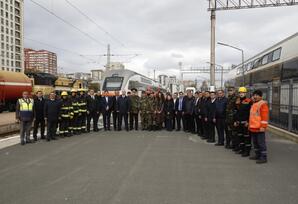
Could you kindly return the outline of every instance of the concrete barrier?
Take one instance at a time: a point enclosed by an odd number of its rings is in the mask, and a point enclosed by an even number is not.
[[[19,124],[15,123],[10,123],[12,124],[0,125],[0,135],[4,135],[16,132],[20,130],[20,128]]]
[[[292,141],[298,143],[298,135],[294,133],[288,131],[271,125],[269,125],[268,130],[271,133],[278,136]]]

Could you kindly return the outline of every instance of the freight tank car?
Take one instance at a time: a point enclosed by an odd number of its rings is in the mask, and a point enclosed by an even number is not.
[[[0,71],[0,112],[4,111],[5,110],[14,111],[15,109],[15,105],[18,98],[22,97],[22,92],[27,90],[30,94],[32,91],[32,83],[29,77],[22,73],[5,71]]]

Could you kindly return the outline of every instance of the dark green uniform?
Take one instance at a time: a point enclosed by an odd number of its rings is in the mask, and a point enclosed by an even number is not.
[[[154,120],[154,116],[156,108],[156,102],[154,97],[150,96],[149,96],[147,100],[147,107],[146,111],[148,119],[148,127],[149,131],[153,130],[153,126],[156,125],[156,121]]]
[[[140,106],[140,99],[138,95],[132,95],[129,97],[130,101],[130,130],[134,129],[133,128],[133,126],[135,126],[135,130],[138,130],[138,118]]]

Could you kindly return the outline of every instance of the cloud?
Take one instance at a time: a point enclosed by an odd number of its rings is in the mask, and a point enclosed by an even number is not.
[[[178,62],[182,61],[184,65],[196,65],[200,66],[210,59],[210,14],[207,10],[208,5],[207,1],[190,0],[186,1],[176,0],[165,0],[161,1],[143,0],[75,0],[71,1],[91,18],[124,44],[125,48],[104,33],[73,9],[63,0],[35,0],[101,42],[103,45],[95,42],[50,15],[29,1],[25,1],[25,37],[30,38],[58,47],[70,50],[79,53],[90,55],[86,58],[34,42],[25,39],[25,46],[37,49],[47,49],[57,53],[59,66],[66,72],[83,71],[88,71],[95,68],[103,67],[106,62],[106,58],[100,55],[106,54],[106,45],[111,43],[111,49],[113,54],[129,55],[120,57],[113,57],[111,61],[123,61],[127,67],[147,75],[155,69],[160,73],[179,75]],[[297,7],[290,7],[217,12],[216,33],[217,40],[235,45],[244,49],[247,58],[296,32],[295,21],[298,17]],[[241,54],[231,49],[217,46],[216,58],[217,64],[238,64],[241,60]],[[134,59],[128,54],[142,54]]]

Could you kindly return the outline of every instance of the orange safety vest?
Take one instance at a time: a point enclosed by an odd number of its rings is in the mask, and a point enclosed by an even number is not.
[[[269,112],[267,104],[267,102],[263,100],[260,101],[255,103],[254,103],[250,110],[249,127],[250,130],[254,132],[259,132],[260,128],[266,128],[268,124],[268,118]],[[262,113],[261,112],[261,107],[264,105],[266,105],[266,111]],[[261,115],[262,114],[264,115]]]

